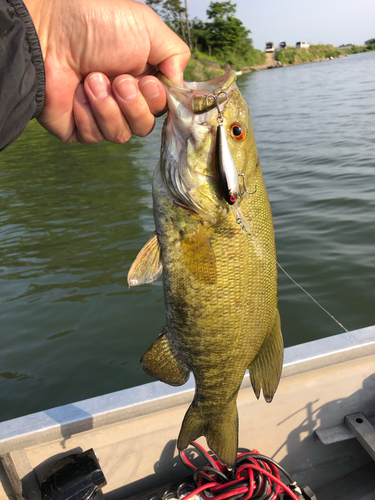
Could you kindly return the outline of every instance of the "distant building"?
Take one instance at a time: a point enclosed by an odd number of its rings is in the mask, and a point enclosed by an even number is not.
[[[310,46],[310,44],[304,41],[299,41],[297,42],[296,43],[296,48],[309,48]]]

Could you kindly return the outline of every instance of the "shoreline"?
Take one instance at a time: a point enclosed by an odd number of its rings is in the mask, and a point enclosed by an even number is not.
[[[205,59],[195,56],[191,57],[189,71],[186,80],[195,81],[205,81],[216,78],[224,74],[229,70],[233,69],[238,76],[262,70],[302,65],[307,64],[332,60],[366,52],[353,52],[343,51],[338,54],[338,49],[331,48],[335,51],[320,50],[318,53],[314,54],[315,58],[311,60],[301,60],[308,51],[311,58],[311,52],[307,49],[297,49],[305,51],[301,53],[297,53],[292,49],[292,53],[287,54],[286,49],[279,55],[289,57],[289,60],[293,60],[297,56],[299,59],[290,63],[277,60],[276,56],[280,51],[265,54],[266,58],[264,64],[253,66],[245,66],[237,69],[228,64],[223,65],[216,61]]]
[[[265,64],[257,66],[251,67],[249,71],[247,69],[235,72],[239,76],[243,74],[246,74],[257,71],[261,71],[269,69],[275,69],[285,67],[289,67],[301,65],[310,64],[327,61],[333,60],[341,58],[347,57],[352,54],[342,54],[336,57],[328,57],[324,58],[322,57],[312,61],[300,61],[290,64],[285,63],[283,64],[273,58],[273,63],[269,64]]]

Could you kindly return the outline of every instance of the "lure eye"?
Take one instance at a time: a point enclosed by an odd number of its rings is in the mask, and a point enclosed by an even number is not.
[[[233,205],[235,203],[237,199],[237,195],[233,194],[230,196],[230,201]]]
[[[230,129],[230,133],[232,138],[237,141],[242,141],[246,136],[246,132],[245,128],[242,124],[238,123],[235,123],[231,125]]]

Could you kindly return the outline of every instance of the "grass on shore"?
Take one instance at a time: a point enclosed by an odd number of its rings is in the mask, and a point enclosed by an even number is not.
[[[250,67],[259,66],[265,63],[266,57],[265,53],[252,47],[245,56],[237,53],[229,54],[219,54],[212,56],[204,52],[196,51],[191,56],[184,73],[184,81],[206,81],[217,77],[225,73],[228,69],[228,65],[237,71],[241,71],[246,66]],[[314,62],[331,58],[336,58],[348,54],[353,54],[375,50],[375,45],[363,46],[356,46],[354,45],[350,48],[336,48],[331,45],[311,45],[309,49],[303,49],[291,47],[283,50],[277,50],[275,54],[275,59],[285,65],[290,65]]]
[[[229,66],[236,71],[241,71],[244,66],[252,67],[264,64],[266,57],[265,53],[251,47],[244,57],[240,54],[219,54],[212,56],[204,52],[194,51],[188,63],[184,73],[184,77],[185,81],[202,81],[212,79],[225,73]]]
[[[224,74],[225,70],[219,65],[215,66],[206,64],[197,59],[192,56],[189,61],[185,69],[184,74],[184,81],[205,81],[210,80]]]
[[[285,49],[276,51],[275,58],[284,65],[290,65],[311,62],[328,59],[332,57],[335,58],[347,54],[353,54],[375,49],[375,46],[369,46],[363,47],[353,46],[352,48],[342,49],[336,48],[331,45],[311,45],[309,49],[292,48],[292,47]]]
[[[330,45],[311,45],[309,49],[289,48],[277,51],[275,56],[276,60],[280,61],[283,65],[288,64],[299,64],[309,62],[317,61],[322,59],[326,59],[332,57],[337,58],[343,53],[338,49]]]

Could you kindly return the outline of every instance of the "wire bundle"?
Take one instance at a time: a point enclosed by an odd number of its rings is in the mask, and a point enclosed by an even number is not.
[[[209,462],[206,466],[196,468],[187,458],[185,451],[180,451],[180,457],[185,466],[194,472],[194,479],[197,485],[196,489],[184,497],[184,500],[188,500],[197,494],[204,500],[223,500],[227,499],[256,500],[299,500],[303,498],[291,490],[298,486],[289,474],[276,462],[254,450],[251,452],[239,454],[232,470],[214,459],[196,441],[190,444]],[[280,478],[279,470],[289,479],[289,485],[285,484]]]

